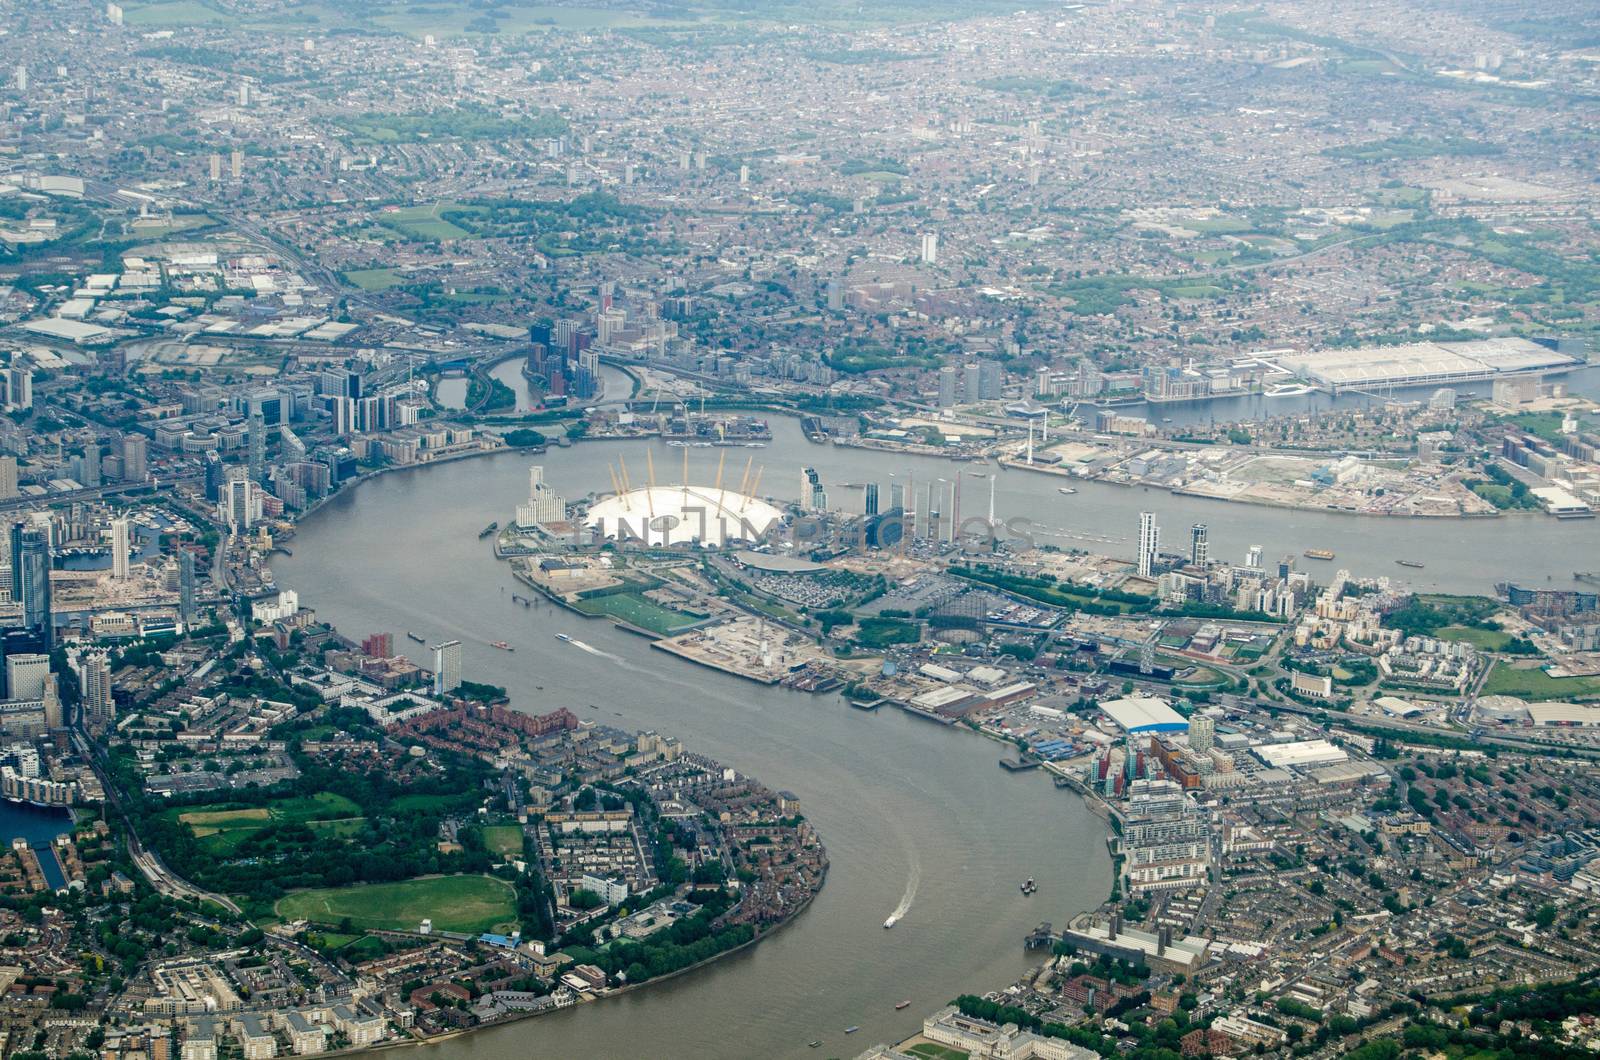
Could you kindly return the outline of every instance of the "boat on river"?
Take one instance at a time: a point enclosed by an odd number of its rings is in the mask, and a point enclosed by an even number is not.
[[[886,920],[882,926],[886,929],[892,929],[898,921],[899,916],[891,914]]]
[[[1421,569],[1425,567],[1424,563],[1420,561],[1401,559],[1396,559],[1396,564],[1404,567],[1416,569]]]
[[[1331,550],[1314,548],[1305,550],[1303,554],[1307,558],[1326,561],[1333,560],[1336,554]]]

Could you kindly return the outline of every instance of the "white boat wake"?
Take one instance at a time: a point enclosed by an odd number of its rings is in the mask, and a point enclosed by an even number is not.
[[[619,662],[624,662],[621,658],[609,652],[599,649],[575,638],[568,641],[575,647],[594,656],[610,659]]]
[[[914,902],[920,881],[920,862],[915,847],[909,847],[910,863],[907,882],[899,902],[886,922],[884,927],[891,927],[902,919],[908,913]]]

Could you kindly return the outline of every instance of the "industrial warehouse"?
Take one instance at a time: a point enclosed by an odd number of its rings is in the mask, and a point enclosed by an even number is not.
[[[1281,357],[1279,363],[1299,376],[1330,388],[1335,393],[1342,390],[1480,381],[1532,373],[1564,372],[1583,365],[1583,358],[1527,339],[1510,336],[1460,342],[1423,342],[1389,346],[1370,346],[1341,350],[1325,350]]]

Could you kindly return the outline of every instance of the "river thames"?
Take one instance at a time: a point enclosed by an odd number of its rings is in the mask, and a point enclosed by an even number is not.
[[[998,744],[889,710],[863,714],[838,699],[760,686],[664,656],[642,639],[544,604],[530,609],[511,603],[512,579],[477,532],[491,521],[505,522],[525,493],[529,463],[543,463],[550,484],[571,499],[609,488],[606,464],[624,456],[637,482],[651,450],[659,482],[676,481],[686,451],[692,480],[710,482],[726,453],[728,480],[736,484],[748,457],[766,468],[761,492],[784,500],[798,495],[801,467],[816,467],[837,506],[859,511],[860,493],[843,485],[915,475],[918,484],[965,473],[963,509],[970,516],[986,512],[991,474],[999,519],[1027,519],[1040,542],[1128,556],[1139,510],[1154,510],[1172,543],[1194,522],[1208,523],[1213,557],[1237,560],[1258,543],[1270,560],[1311,547],[1334,549],[1339,559],[1312,569],[1347,567],[1358,575],[1405,575],[1421,589],[1487,593],[1498,580],[1569,586],[1573,571],[1600,567],[1600,525],[1529,516],[1481,520],[1397,520],[1268,509],[1085,482],[1074,497],[1056,493],[1061,479],[1024,471],[809,443],[792,419],[774,416],[774,442],[764,449],[678,449],[657,441],[591,441],[536,457],[510,453],[378,477],[334,498],[299,527],[292,556],[273,560],[278,582],[352,638],[379,631],[463,641],[468,676],[507,687],[516,708],[538,713],[566,705],[587,720],[666,733],[779,789],[793,790],[827,846],[833,866],[818,900],[796,922],[757,946],[694,973],[611,1000],[429,1046],[430,1055],[498,1060],[529,1055],[608,1056],[647,1050],[654,1056],[818,1056],[805,1045],[820,1037],[824,1056],[847,1056],[916,1031],[922,1016],[959,993],[1005,986],[1030,965],[1020,938],[1041,920],[1061,922],[1103,900],[1111,882],[1103,825],[1076,799],[1039,776],[1003,773]],[[1024,899],[1017,885],[1030,874],[1041,882],[1040,894]],[[907,914],[893,931],[882,920],[909,899]],[[1426,561],[1422,571],[1396,569],[1396,557]],[[593,651],[555,640],[563,630],[581,638]],[[501,638],[516,647],[512,655],[489,646]]]

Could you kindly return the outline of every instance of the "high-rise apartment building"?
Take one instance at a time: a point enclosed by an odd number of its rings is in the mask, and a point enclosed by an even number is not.
[[[148,472],[148,442],[142,435],[127,434],[121,440],[122,476],[125,481],[134,482],[143,482]]]
[[[111,525],[112,577],[118,581],[126,581],[129,575],[129,561],[131,529],[131,522],[127,517],[112,519]]]
[[[566,519],[566,502],[544,479],[543,466],[534,465],[529,470],[529,497],[527,503],[518,506],[516,512],[516,525],[521,529],[561,522]]]
[[[180,618],[186,630],[193,627],[197,616],[196,595],[196,574],[194,553],[184,548],[178,555],[179,571],[179,604]]]
[[[1211,833],[1207,818],[1181,785],[1171,780],[1140,779],[1130,783],[1123,830],[1119,843],[1123,859],[1123,873],[1129,894],[1201,886],[1207,882]]]
[[[441,695],[449,693],[460,687],[462,667],[462,649],[459,641],[447,641],[433,647],[434,665],[434,692]]]
[[[82,694],[82,716],[85,727],[99,731],[109,727],[115,720],[111,670],[108,655],[103,651],[93,651],[84,655],[80,663]]]
[[[1137,571],[1139,576],[1147,578],[1152,577],[1159,558],[1159,528],[1156,524],[1154,512],[1141,512],[1139,516]]]

